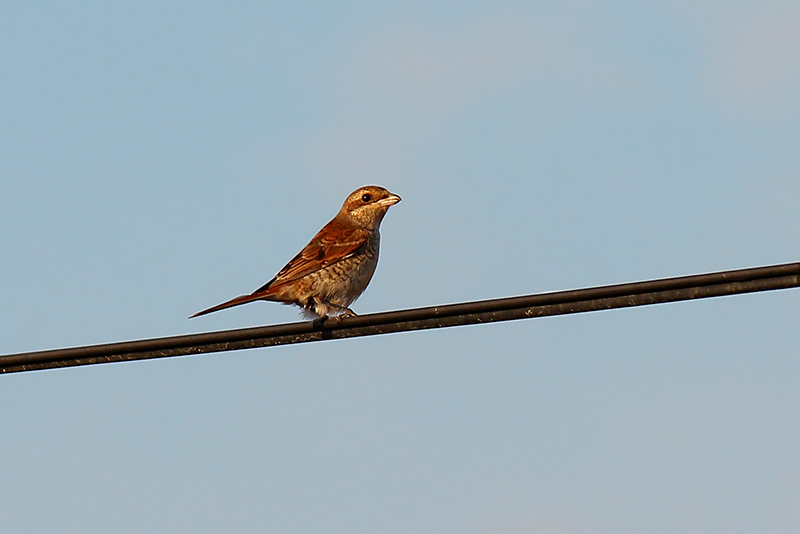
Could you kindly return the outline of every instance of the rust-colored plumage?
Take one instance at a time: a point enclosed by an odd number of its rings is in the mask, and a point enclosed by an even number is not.
[[[355,315],[349,307],[367,287],[377,265],[380,241],[379,226],[388,208],[402,199],[379,186],[365,186],[349,194],[337,216],[323,227],[305,248],[286,265],[274,278],[251,294],[240,296],[190,316],[195,317],[258,300],[273,301],[300,306],[304,314],[312,318]]]

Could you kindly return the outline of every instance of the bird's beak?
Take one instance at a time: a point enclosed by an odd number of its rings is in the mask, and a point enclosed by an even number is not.
[[[383,206],[387,207],[395,204],[403,200],[399,196],[394,194],[390,194],[389,196],[383,199],[380,199],[377,203]]]

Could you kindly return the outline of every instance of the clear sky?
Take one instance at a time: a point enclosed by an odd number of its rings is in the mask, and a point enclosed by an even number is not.
[[[265,284],[337,211],[347,194],[360,185],[379,184],[404,197],[383,220],[381,262],[368,290],[352,308],[362,313],[800,261],[800,5],[795,1],[657,1],[145,2],[3,2],[0,12],[0,354],[301,320],[294,308],[261,302],[191,320],[188,315]],[[0,531],[11,533],[615,533],[795,533],[800,526],[800,289],[643,308],[238,352],[0,376]]]

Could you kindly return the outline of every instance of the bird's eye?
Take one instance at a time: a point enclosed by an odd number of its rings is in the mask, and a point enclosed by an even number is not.
[[[372,195],[368,193],[362,195],[361,200],[366,203],[371,201],[372,199]]]

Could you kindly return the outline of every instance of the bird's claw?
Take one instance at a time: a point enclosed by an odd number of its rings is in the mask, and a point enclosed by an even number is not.
[[[334,321],[340,322],[345,319],[351,317],[357,317],[357,314],[348,308],[344,308],[340,313],[331,317]]]

